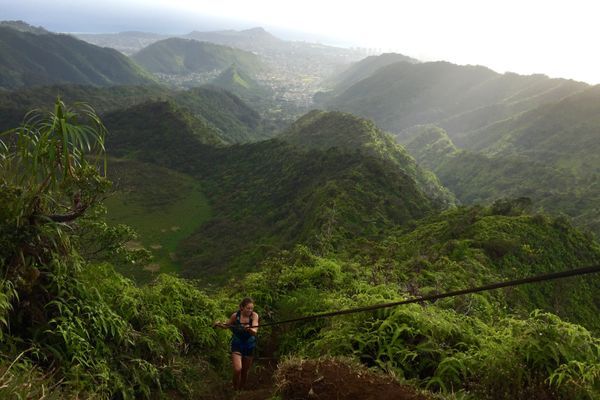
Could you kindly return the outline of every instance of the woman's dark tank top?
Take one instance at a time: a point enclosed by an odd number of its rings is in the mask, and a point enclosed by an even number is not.
[[[235,326],[231,327],[233,335],[233,339],[241,342],[250,343],[255,341],[256,337],[247,332],[244,328],[244,325],[241,324],[241,311],[237,311],[236,316],[236,322]],[[252,320],[252,316],[250,316],[249,321],[249,326],[252,326],[253,321]]]

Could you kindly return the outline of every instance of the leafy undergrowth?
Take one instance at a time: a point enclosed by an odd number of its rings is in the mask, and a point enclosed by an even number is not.
[[[14,398],[56,400],[65,399],[65,393],[57,388],[58,385],[50,374],[44,374],[40,369],[33,366],[29,363],[19,362],[24,352],[12,361],[6,360],[0,360],[0,398]]]
[[[430,306],[412,305],[370,314],[364,313],[306,322],[283,327],[277,332],[280,354],[316,357],[325,354],[353,357],[368,366],[394,373],[421,387],[448,395],[457,392],[468,399],[596,399],[600,382],[599,375],[600,343],[593,330],[597,328],[593,293],[597,292],[598,278],[588,277],[569,281],[532,285],[439,301]],[[461,209],[424,221],[411,232],[392,237],[379,248],[363,251],[354,260],[316,255],[302,245],[290,252],[283,252],[264,263],[261,272],[250,274],[239,284],[238,290],[252,295],[265,313],[265,319],[279,320],[355,307],[402,300],[412,296],[442,292],[592,263],[598,260],[597,244],[558,220],[547,220],[538,216],[517,216],[497,215],[499,210]],[[579,325],[567,322],[556,316],[571,308],[565,317],[592,328],[591,332]],[[510,231],[513,242],[503,234]]]

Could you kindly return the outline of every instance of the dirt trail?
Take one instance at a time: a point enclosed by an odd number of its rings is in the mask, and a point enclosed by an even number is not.
[[[262,400],[271,399],[276,393],[283,400],[358,400],[432,400],[429,396],[420,393],[412,387],[400,384],[391,376],[374,372],[357,362],[348,358],[337,358],[327,357],[305,360],[298,358],[292,358],[281,362],[277,357],[278,339],[279,333],[269,335],[267,340],[261,343],[259,354],[249,375],[248,385],[246,389],[235,394],[232,398],[242,400]]]
[[[277,387],[279,396],[284,400],[305,400],[316,399],[353,400],[357,399],[366,400],[431,400],[429,396],[418,392],[412,387],[399,384],[396,380],[389,376],[373,372],[347,359],[326,358],[315,360],[290,360],[280,363],[277,368],[273,362],[267,365],[258,365],[251,377],[252,381],[248,389],[237,394],[235,399],[254,400],[260,400],[271,399]]]

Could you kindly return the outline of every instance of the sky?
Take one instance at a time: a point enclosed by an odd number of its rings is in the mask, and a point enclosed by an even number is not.
[[[296,1],[274,0],[54,0],[0,0],[0,19],[18,19],[56,31],[67,32],[115,32],[129,30],[153,31],[163,33],[186,33],[192,30],[243,29],[260,26],[283,38],[298,40],[318,41],[328,44],[365,47],[397,52],[425,61],[445,60],[459,64],[480,64],[501,72],[509,71],[524,74],[543,73],[552,77],[562,77],[600,84],[600,56],[598,41],[600,37],[600,2],[593,0],[477,0],[308,0]]]

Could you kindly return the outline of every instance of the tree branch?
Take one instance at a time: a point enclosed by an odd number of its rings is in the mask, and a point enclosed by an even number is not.
[[[64,214],[55,214],[44,216],[45,217],[55,222],[69,222],[74,220],[81,216],[86,210],[89,207],[86,205],[81,205],[76,209],[68,213]]]

